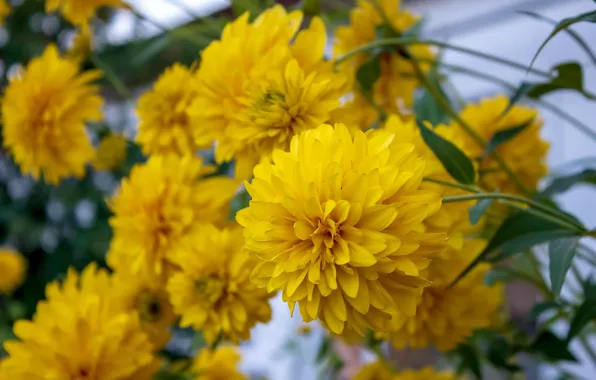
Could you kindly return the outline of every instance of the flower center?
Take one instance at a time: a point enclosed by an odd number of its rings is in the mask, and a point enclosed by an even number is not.
[[[137,299],[137,309],[140,317],[142,321],[149,322],[154,322],[160,319],[162,315],[163,309],[162,305],[161,300],[158,295],[148,291],[145,291],[140,294]]]
[[[209,303],[214,304],[216,303],[225,296],[226,291],[224,282],[220,279],[214,276],[208,276],[199,279],[195,281],[195,287],[196,291],[202,298],[206,299]]]
[[[77,373],[74,374],[71,379],[74,380],[87,380],[91,379],[91,377],[90,370],[87,368],[80,368]]]

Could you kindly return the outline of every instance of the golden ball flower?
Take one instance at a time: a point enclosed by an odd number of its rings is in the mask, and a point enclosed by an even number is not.
[[[167,287],[174,310],[181,318],[180,325],[184,327],[192,326],[195,330],[201,330],[207,342],[214,343],[219,337],[236,342],[249,339],[251,329],[256,323],[269,321],[271,317],[269,301],[270,296],[265,290],[258,287],[250,281],[250,275],[255,263],[243,249],[242,231],[238,226],[220,229],[208,224],[199,227],[188,238],[174,256],[174,261],[182,269],[171,276]]]
[[[363,366],[357,374],[353,378],[353,380],[455,380],[459,378],[456,375],[447,371],[437,371],[432,367],[428,366],[418,370],[409,370],[397,371],[387,366],[391,364],[376,361]]]
[[[423,222],[441,208],[441,196],[420,188],[425,161],[417,154],[412,144],[399,142],[394,134],[384,131],[365,134],[358,130],[353,137],[343,124],[323,125],[294,137],[289,153],[276,149],[270,162],[265,160],[254,169],[255,178],[246,187],[252,198],[249,207],[238,212],[237,219],[245,228],[246,248],[258,262],[253,273],[253,280],[271,292],[281,290],[292,311],[297,301],[303,318],[306,322],[319,318],[333,333],[340,334],[350,330],[362,335],[369,327],[379,332],[389,328],[389,320],[400,315],[413,316],[422,290],[428,283],[421,275],[432,257],[439,255],[445,247],[446,234],[425,232]]]
[[[6,0],[0,0],[0,25],[1,27],[4,23],[5,18],[12,12],[12,8],[11,7],[7,2]]]
[[[148,379],[159,369],[159,363],[152,353],[153,348],[147,337],[142,331],[137,316],[124,311],[120,303],[111,297],[113,290],[111,280],[107,272],[91,264],[80,275],[71,269],[62,284],[55,282],[48,285],[46,291],[47,300],[39,303],[32,321],[19,320],[14,327],[14,333],[21,340],[5,342],[4,346],[9,356],[2,364],[1,372],[9,380],[81,379],[141,380]]]
[[[539,180],[547,174],[546,156],[550,145],[540,137],[543,122],[536,109],[521,105],[514,105],[505,115],[503,114],[509,104],[509,100],[504,94],[495,97],[483,99],[480,103],[467,105],[460,113],[461,118],[467,123],[481,136],[488,141],[498,132],[512,128],[532,120],[531,124],[520,133],[508,141],[499,146],[496,150],[509,165],[525,187],[531,191],[535,191]],[[498,190],[504,193],[519,193],[520,191],[510,179],[507,173],[501,170],[497,162],[490,156],[484,158],[480,161],[479,170],[481,174],[480,183],[484,188],[491,190]],[[474,158],[480,159],[483,155],[483,148],[470,137],[460,132],[465,140],[465,146]],[[460,128],[457,124],[453,128]]]
[[[145,154],[167,154],[172,153],[181,156],[194,154],[198,149],[207,148],[210,144],[196,144],[194,138],[196,126],[190,122],[189,108],[199,91],[199,87],[194,68],[188,68],[180,64],[174,64],[159,77],[152,90],[144,94],[139,100],[137,110],[140,119],[138,130],[137,141]]]
[[[166,156],[151,156],[147,162],[134,166],[128,178],[123,180],[120,190],[110,201],[109,205],[114,214],[110,219],[114,235],[107,258],[110,265],[114,268],[129,268],[134,274],[145,271],[159,276],[173,266],[171,256],[180,240],[193,231],[197,223],[210,222],[222,222],[228,217],[229,202],[234,196],[238,183],[230,178],[220,177],[213,177],[201,179],[202,175],[210,172],[210,168],[203,165],[200,158],[192,156],[180,157],[170,155]]]
[[[46,7],[46,12],[52,12],[59,11],[64,17],[68,21],[73,24],[78,26],[86,24],[93,18],[101,7],[111,7],[124,8],[128,7],[124,0],[45,0]]]
[[[244,380],[248,378],[238,370],[238,366],[241,359],[241,355],[236,348],[229,346],[221,346],[213,350],[206,348],[200,351],[194,360],[192,370],[194,380]]]
[[[111,170],[116,168],[122,164],[126,157],[128,140],[123,136],[113,134],[109,134],[101,140],[97,148],[95,157],[92,163],[93,167],[97,170]]]
[[[24,282],[27,272],[27,263],[24,257],[19,252],[9,249],[3,248],[5,249],[0,249],[0,294],[11,294]]]
[[[24,71],[11,80],[6,90],[2,105],[4,146],[13,156],[23,173],[30,174],[37,180],[42,174],[47,182],[57,184],[62,179],[69,176],[82,177],[85,173],[85,165],[94,157],[94,150],[85,129],[85,123],[89,121],[99,121],[102,117],[101,110],[102,100],[98,95],[98,88],[90,83],[100,77],[100,71],[88,71],[80,74],[77,64],[70,60],[61,58],[55,45],[50,45],[40,57],[32,60]]]

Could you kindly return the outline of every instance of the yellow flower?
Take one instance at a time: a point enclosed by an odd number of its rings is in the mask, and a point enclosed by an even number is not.
[[[373,96],[376,104],[380,106],[388,113],[395,113],[403,116],[410,114],[414,99],[414,91],[419,85],[412,62],[398,53],[381,53],[381,77],[374,83]],[[350,12],[350,25],[337,28],[335,37],[334,55],[339,57],[355,49],[372,42],[377,38],[377,28],[384,24],[384,20],[371,0],[359,0],[357,7]],[[419,22],[420,18],[404,10],[400,10],[400,0],[381,0],[380,4],[384,13],[391,22],[391,27],[400,34],[406,32]],[[340,66],[341,70],[354,77],[355,69],[361,66],[370,56],[366,53],[361,53],[346,61]],[[422,45],[411,45],[407,47],[410,53],[420,60],[429,60],[434,58],[434,54],[428,46]],[[427,71],[430,67],[429,62],[422,62],[421,66],[422,70]],[[370,105],[363,104],[364,107],[371,109]]]
[[[169,154],[169,156],[152,156],[146,163],[134,166],[129,178],[123,180],[119,193],[111,200],[110,206],[115,215],[109,221],[115,233],[108,254],[108,263],[114,268],[129,268],[135,274],[144,270],[159,276],[171,266],[171,254],[180,240],[192,231],[197,223],[223,221],[227,216],[229,204],[238,185],[234,180],[222,177],[215,177],[200,179],[201,175],[209,172],[209,168],[202,165],[201,158],[189,156],[181,158]]]
[[[193,154],[199,149],[208,147],[208,144],[197,145],[194,140],[194,131],[197,127],[190,123],[188,112],[191,104],[197,95],[199,89],[194,69],[190,69],[180,64],[175,64],[164,72],[154,85],[153,89],[142,96],[139,100],[137,110],[140,120],[137,141],[141,146],[145,154],[154,154],[173,153],[181,156]]]
[[[83,62],[92,52],[94,48],[94,39],[93,32],[91,28],[88,24],[83,24],[79,29],[72,43],[72,45],[68,50],[66,54],[68,58],[77,62]]]
[[[6,0],[0,0],[0,25],[1,27],[4,23],[5,18],[12,12],[12,8],[11,7],[7,2]]]
[[[330,118],[330,112],[339,105],[338,99],[344,91],[345,81],[343,75],[334,72],[332,64],[323,60],[326,41],[326,32],[323,22],[318,18],[313,19],[309,28],[297,33],[302,20],[302,12],[287,13],[282,6],[276,6],[264,12],[253,24],[248,24],[248,13],[227,25],[220,41],[216,41],[203,51],[198,75],[199,83],[199,94],[190,111],[192,122],[196,127],[196,141],[201,144],[217,141],[216,158],[220,163],[236,159],[236,175],[240,178],[249,178],[255,165],[262,156],[270,154],[276,148],[287,149],[292,136],[304,130],[315,128]]]
[[[77,64],[70,60],[61,58],[55,45],[50,45],[42,56],[31,61],[25,70],[9,83],[2,105],[4,145],[13,155],[16,162],[24,173],[30,174],[37,179],[43,174],[45,180],[56,185],[62,178],[69,176],[82,177],[85,173],[85,164],[93,158],[94,150],[84,128],[87,121],[99,121],[102,117],[101,110],[102,100],[97,94],[98,88],[90,83],[100,77],[100,72],[94,71],[80,73]]]
[[[63,14],[64,18],[73,24],[78,26],[86,24],[95,16],[99,8],[106,6],[124,8],[128,7],[124,0],[46,0],[46,12],[51,12],[58,11]]]
[[[430,367],[426,367],[419,370],[406,370],[401,372],[395,376],[392,380],[455,380],[457,379],[456,375],[452,373],[447,371],[437,372],[434,368]]]
[[[533,119],[531,124],[523,131],[497,148],[497,151],[510,166],[513,171],[530,191],[535,191],[539,180],[547,173],[546,156],[550,145],[539,136],[543,123],[536,109],[520,105],[514,105],[504,116],[503,113],[509,104],[509,100],[504,94],[495,97],[484,99],[478,104],[471,104],[464,108],[460,115],[475,131],[488,141],[498,132],[518,126]],[[484,187],[490,190],[498,190],[504,193],[519,193],[519,190],[504,171],[500,170],[498,165],[492,157],[485,157],[480,163],[479,169],[481,174],[480,183]],[[468,136],[461,132],[465,141],[465,145],[474,158],[482,158],[483,148]],[[452,127],[461,130],[459,124]]]
[[[377,361],[368,364],[361,368],[359,372],[354,376],[353,380],[456,380],[457,378],[452,372],[437,372],[433,367],[425,367],[419,370],[406,370],[399,372],[393,371],[393,369],[389,369],[386,364]]]
[[[81,379],[141,380],[150,379],[159,367],[159,363],[152,353],[152,345],[140,328],[138,318],[133,314],[126,313],[118,302],[110,296],[113,291],[110,278],[105,270],[98,270],[93,263],[85,269],[80,276],[73,270],[69,270],[66,280],[61,285],[57,282],[48,285],[46,291],[47,301],[42,301],[38,304],[37,311],[32,321],[18,321],[14,327],[14,333],[21,341],[7,341],[4,346],[9,356],[0,368],[8,380]]]
[[[441,351],[447,351],[451,350],[471,336],[474,330],[490,327],[493,323],[494,315],[502,303],[503,289],[500,284],[490,286],[484,285],[484,277],[491,267],[487,264],[480,264],[450,289],[448,286],[474,258],[478,256],[482,250],[486,246],[486,242],[481,240],[467,240],[457,257],[453,257],[448,260],[434,259],[429,268],[429,279],[433,282],[433,286],[425,288],[415,316],[405,320],[399,321],[399,329],[389,336],[392,343],[398,350],[407,346],[414,348],[421,348],[433,345]]]
[[[236,342],[249,339],[251,328],[258,322],[267,322],[271,317],[271,310],[268,301],[270,297],[265,290],[259,288],[250,281],[250,275],[255,263],[243,249],[242,231],[238,226],[230,228],[218,229],[212,225],[198,226],[196,233],[192,234],[174,256],[174,262],[180,266],[182,270],[172,275],[167,287],[175,312],[182,317],[180,325],[184,327],[191,326],[195,329],[202,331],[207,342],[212,343],[220,337]]]
[[[213,350],[205,348],[198,354],[194,360],[192,371],[194,380],[244,380],[248,378],[238,371],[238,366],[241,356],[234,347],[226,346],[221,346]]]
[[[114,134],[110,134],[102,139],[96,151],[96,154],[92,164],[96,170],[110,170],[119,167],[126,157],[127,147],[127,141],[125,137]]]
[[[4,248],[5,249],[0,249],[0,294],[11,294],[24,282],[26,275],[27,267],[27,263],[24,257],[19,253],[13,250]]]
[[[157,278],[144,273],[135,275],[123,269],[115,271],[114,278],[114,295],[124,306],[127,311],[138,314],[142,328],[153,344],[156,351],[161,349],[167,344],[171,337],[169,329],[174,323],[176,319],[165,288],[165,277]]]
[[[353,376],[352,380],[392,380],[394,375],[391,368],[388,368],[387,364],[380,361],[377,361],[366,364]]]
[[[290,152],[276,150],[272,155],[273,162],[264,161],[255,168],[255,179],[245,186],[252,197],[250,206],[237,214],[237,220],[245,227],[246,247],[258,261],[252,279],[270,292],[281,290],[292,311],[298,301],[303,319],[307,322],[318,317],[336,335],[351,329],[361,335],[369,328],[379,331],[385,330],[391,317],[413,316],[422,288],[428,284],[420,272],[427,267],[431,258],[442,252],[446,238],[442,233],[425,233],[422,222],[441,207],[441,197],[437,194],[420,189],[425,162],[415,153],[413,144],[398,142],[395,135],[385,131],[377,131],[367,135],[359,131],[352,137],[345,126],[339,124],[334,127],[326,125],[301,133],[292,140]]]

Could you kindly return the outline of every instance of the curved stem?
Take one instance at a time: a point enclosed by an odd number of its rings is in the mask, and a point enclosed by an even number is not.
[[[480,189],[474,186],[465,185],[457,183],[439,180],[427,177],[423,177],[423,181],[434,183],[450,187],[457,188],[468,191],[474,193],[481,193],[484,192]]]

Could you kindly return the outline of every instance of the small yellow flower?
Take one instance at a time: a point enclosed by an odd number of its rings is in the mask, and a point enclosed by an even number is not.
[[[306,324],[302,324],[298,327],[297,331],[298,335],[307,336],[305,335],[310,335],[312,332],[312,328],[310,325]]]
[[[14,327],[14,332],[20,341],[7,341],[4,346],[9,355],[1,366],[2,375],[11,380],[41,380],[50,378],[61,379],[99,379],[126,380],[149,379],[159,368],[159,361],[153,356],[151,343],[141,329],[138,318],[133,314],[127,313],[116,299],[112,298],[113,290],[111,280],[106,271],[97,269],[94,263],[85,269],[80,276],[73,270],[69,270],[66,280],[61,284],[55,282],[48,285],[46,289],[47,301],[41,301],[38,305],[36,313],[32,321],[18,321]]]
[[[193,231],[198,222],[223,222],[228,216],[229,201],[233,198],[238,185],[235,180],[223,177],[199,178],[204,174],[209,172],[210,168],[203,165],[200,158],[189,156],[181,158],[171,155],[166,156],[152,156],[146,163],[134,166],[129,178],[123,180],[119,193],[111,200],[110,207],[115,214],[109,221],[115,233],[108,254],[108,263],[114,268],[128,268],[135,274],[145,270],[159,276],[172,266],[171,256],[180,240]]]
[[[351,329],[362,336],[369,327],[379,331],[387,330],[390,318],[402,315],[413,316],[423,287],[429,285],[420,272],[428,266],[431,258],[440,254],[445,246],[446,234],[425,232],[423,222],[441,208],[440,195],[420,189],[425,162],[415,153],[413,144],[398,142],[395,135],[386,131],[377,131],[367,135],[358,130],[352,137],[345,126],[339,124],[334,127],[323,125],[294,137],[289,153],[277,150],[273,153],[272,162],[264,161],[255,168],[255,179],[245,186],[252,197],[250,206],[237,214],[237,221],[245,227],[246,247],[258,261],[252,279],[270,292],[281,290],[292,311],[297,301],[305,322],[318,318],[336,335]]]
[[[96,154],[92,164],[96,170],[110,170],[116,168],[122,164],[126,157],[127,147],[127,141],[125,137],[114,134],[110,134],[102,139],[96,151]]]
[[[4,23],[5,18],[12,12],[12,8],[11,7],[7,2],[6,0],[0,0],[0,25],[1,27]]]
[[[16,162],[24,173],[30,174],[37,179],[42,175],[47,182],[57,184],[61,179],[69,176],[82,177],[85,173],[85,164],[93,158],[94,150],[85,129],[85,122],[102,120],[102,100],[98,95],[98,87],[90,84],[101,76],[100,71],[90,71],[80,74],[77,64],[70,60],[61,58],[55,45],[50,45],[45,51],[42,56],[31,61],[25,70],[13,79],[8,86],[2,104],[4,145],[12,154]]]
[[[236,348],[229,346],[222,346],[213,350],[205,348],[195,357],[192,371],[194,380],[244,380],[248,378],[237,369],[238,365],[241,359],[241,357]]]
[[[250,281],[250,275],[255,263],[245,252],[242,245],[242,230],[238,227],[219,229],[211,225],[204,225],[198,227],[174,256],[174,261],[182,270],[172,275],[167,287],[175,312],[182,317],[180,325],[184,327],[191,326],[195,329],[202,331],[207,342],[212,343],[220,337],[236,342],[249,339],[251,328],[258,322],[267,322],[271,317],[271,310],[268,302],[270,297],[265,290],[259,288]]]
[[[94,39],[93,32],[90,26],[84,23],[79,29],[72,43],[72,46],[68,50],[66,55],[70,59],[77,62],[83,62],[92,52],[94,48]]]
[[[392,380],[394,375],[392,369],[387,364],[380,361],[376,361],[367,364],[362,367],[354,376],[351,380]]]
[[[99,8],[106,6],[124,8],[128,7],[124,0],[46,0],[46,12],[51,12],[58,11],[63,14],[64,18],[74,25],[80,26],[88,23],[96,14]]]
[[[137,110],[140,120],[137,140],[145,154],[156,154],[173,153],[181,156],[194,154],[199,149],[208,147],[209,144],[196,144],[194,138],[196,126],[190,123],[190,119],[188,114],[191,103],[197,96],[199,89],[194,69],[190,69],[180,64],[175,64],[163,73],[154,85],[153,89],[142,96],[139,100]]]
[[[426,367],[419,370],[406,370],[398,372],[393,369],[388,367],[389,363],[386,364],[379,361],[376,361],[368,364],[361,368],[359,372],[353,377],[353,380],[456,380],[457,378],[452,372],[437,372],[433,367]]]
[[[24,282],[26,275],[27,267],[27,263],[24,257],[19,253],[10,249],[0,249],[0,294],[11,294]]]
[[[437,372],[434,368],[430,367],[426,367],[419,370],[406,370],[401,372],[394,376],[392,380],[455,380],[458,378],[454,373],[446,371]]]

